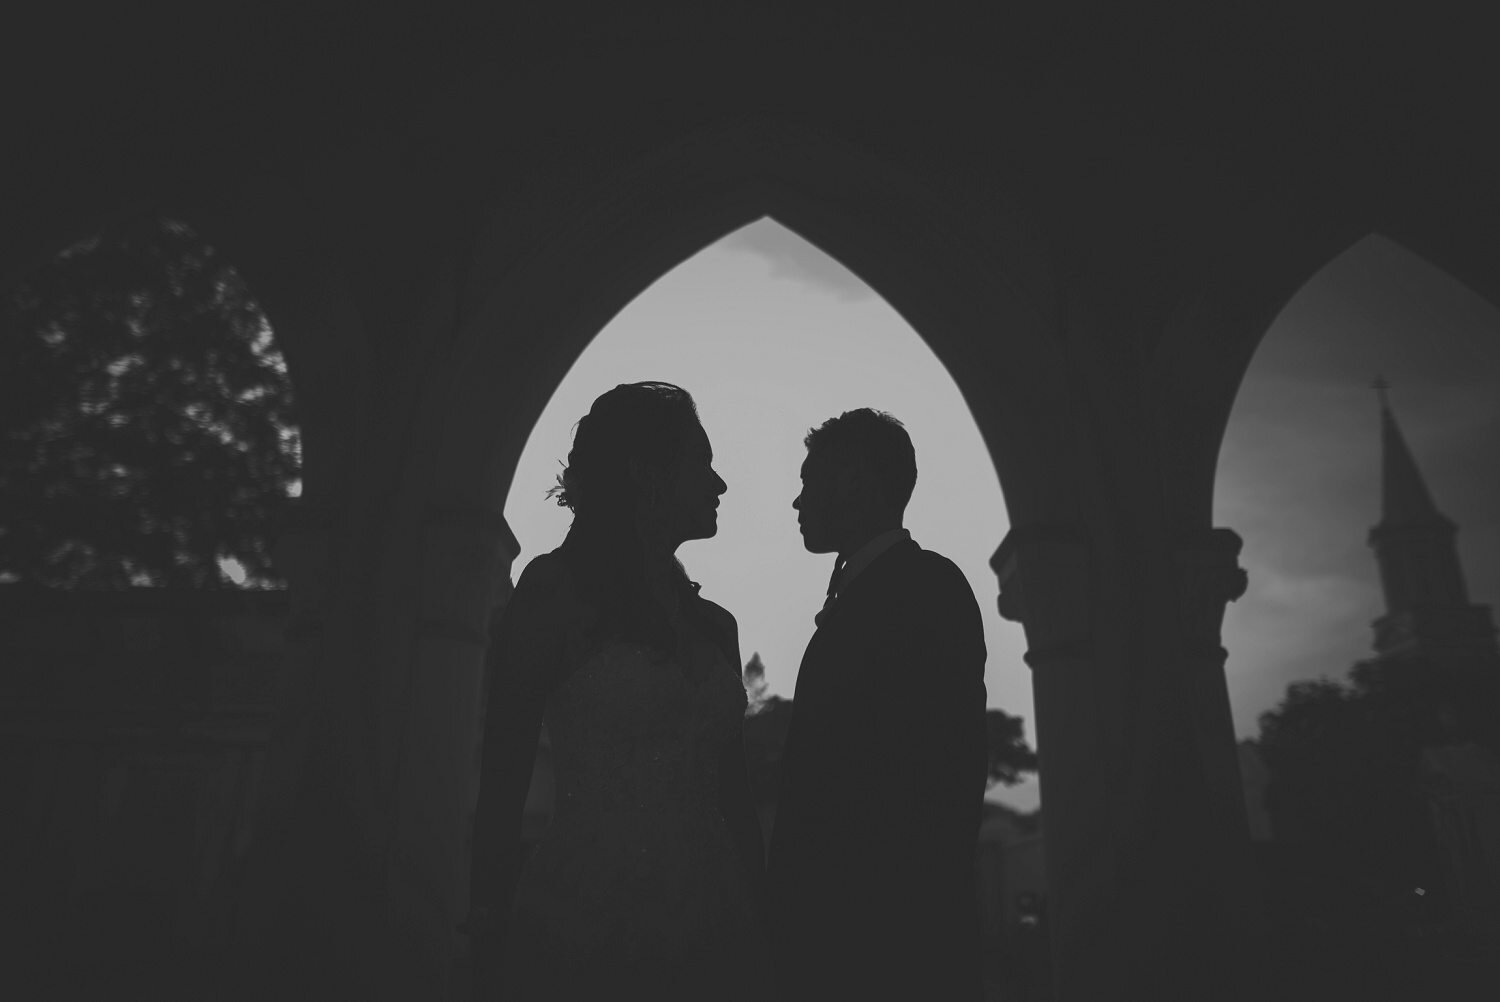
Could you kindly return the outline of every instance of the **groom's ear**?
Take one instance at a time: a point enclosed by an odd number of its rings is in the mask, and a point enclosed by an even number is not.
[[[836,473],[836,480],[840,495],[849,501],[857,502],[868,494],[871,482],[867,471],[859,462],[848,462],[840,465]]]

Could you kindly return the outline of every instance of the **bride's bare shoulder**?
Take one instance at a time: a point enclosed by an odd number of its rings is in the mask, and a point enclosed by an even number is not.
[[[516,598],[525,593],[527,598],[574,603],[577,599],[577,588],[571,568],[559,548],[532,557],[516,581]]]
[[[572,580],[567,565],[559,549],[540,554],[527,563],[516,584],[516,593],[520,594],[524,591],[541,595],[551,594],[571,588]]]
[[[717,626],[724,629],[737,632],[737,619],[729,610],[715,602],[699,595],[700,607],[706,617]]]
[[[552,690],[564,672],[584,618],[568,564],[556,550],[533,558],[524,568],[502,615],[499,639],[493,654],[504,666],[501,677],[541,696]]]
[[[526,566],[516,583],[511,603],[518,613],[525,611],[525,618],[533,620],[528,626],[533,627],[570,622],[579,618],[582,607],[573,574],[568,563],[558,549],[536,556]]]

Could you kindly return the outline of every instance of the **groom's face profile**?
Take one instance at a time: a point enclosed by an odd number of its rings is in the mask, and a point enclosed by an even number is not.
[[[832,461],[828,456],[809,454],[801,468],[802,489],[791,505],[798,513],[798,521],[805,548],[812,553],[840,552],[844,543],[842,527],[854,503],[857,490],[857,472],[851,464]]]

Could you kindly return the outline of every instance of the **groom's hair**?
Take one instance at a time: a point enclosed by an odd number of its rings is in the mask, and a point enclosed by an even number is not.
[[[913,492],[917,475],[914,448],[904,425],[889,413],[868,408],[859,408],[830,419],[807,433],[804,440],[810,458],[829,461],[837,465],[856,464],[871,474],[881,501],[898,511],[904,510]]]

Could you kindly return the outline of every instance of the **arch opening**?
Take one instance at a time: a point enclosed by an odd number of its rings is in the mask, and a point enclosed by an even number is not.
[[[286,504],[301,493],[301,439],[288,369],[265,311],[234,266],[188,224],[165,216],[139,213],[74,243],[16,284],[5,302],[8,328],[5,396],[11,437],[0,487],[9,517],[0,541],[0,580],[67,589],[278,587],[282,583],[270,560],[271,536]]]
[[[1080,481],[1063,356],[1050,326],[1058,320],[1012,279],[1011,255],[970,238],[971,226],[953,219],[920,186],[876,158],[824,138],[761,123],[688,138],[620,170],[585,198],[561,208],[547,224],[546,240],[517,251],[501,217],[475,242],[452,362],[429,377],[415,439],[432,447],[414,450],[400,504],[415,524],[473,523],[505,529],[506,498],[527,478],[516,479],[516,468],[541,412],[597,334],[657,279],[725,235],[766,217],[779,221],[860,276],[910,324],[957,388],[1004,493],[1003,508],[1016,525],[1076,525],[1082,516]],[[995,615],[995,582],[982,557],[1000,541],[999,531],[976,552],[982,584],[974,589],[985,616]],[[566,442],[553,446],[534,489],[540,498],[566,451]],[[603,386],[585,395],[564,418],[565,428],[580,415]],[[802,616],[815,611],[827,572],[823,567],[810,577],[818,599]],[[797,469],[805,423],[791,431]],[[418,550],[410,546],[400,554],[416,573]],[[476,573],[474,591],[493,587]],[[742,638],[747,656],[759,645]],[[1030,681],[1018,657],[1013,669]],[[392,610],[401,596],[390,591]],[[654,371],[644,378],[672,378]]]
[[[1370,384],[1379,375],[1391,382],[1390,402],[1440,504],[1460,524],[1473,592],[1481,602],[1500,598],[1500,565],[1479,558],[1500,551],[1500,520],[1493,515],[1500,497],[1500,479],[1486,477],[1481,461],[1500,426],[1500,310],[1439,269],[1388,238],[1370,234],[1327,263],[1288,301],[1262,339],[1237,395],[1216,471],[1214,524],[1231,526],[1246,539],[1241,561],[1249,572],[1249,591],[1227,612],[1224,632],[1237,734],[1253,736],[1257,719],[1292,681],[1340,674],[1369,651],[1369,622],[1381,612],[1379,576],[1364,535],[1380,518],[1380,432],[1377,397]]]
[[[437,448],[425,458],[420,475],[426,497],[437,507],[484,509],[498,514],[526,439],[556,385],[596,333],[658,278],[727,234],[769,216],[875,287],[941,359],[970,409],[991,456],[1012,519],[1025,523],[1077,520],[1079,509],[1078,470],[1058,459],[1073,453],[1063,358],[1050,328],[1054,318],[1014,276],[1028,273],[1014,262],[1026,250],[973,242],[929,193],[890,165],[836,141],[768,123],[752,123],[691,137],[633,163],[549,224],[548,241],[517,261],[500,218],[479,240],[463,288],[480,291],[464,310],[455,362],[429,382],[428,395],[444,404],[433,408],[429,435]],[[468,476],[476,455],[482,456],[483,483]]]
[[[989,651],[988,705],[1031,720],[1033,709],[1020,629],[997,615],[989,556],[1008,528],[998,477],[979,428],[948,370],[909,323],[869,285],[836,259],[771,217],[761,217],[705,247],[665,273],[607,322],[557,383],[516,462],[504,513],[521,546],[516,568],[561,542],[571,515],[543,499],[567,455],[574,424],[598,394],[619,383],[648,379],[675,381],[693,393],[729,490],[722,501],[718,536],[687,544],[679,554],[707,594],[739,616],[743,655],[760,654],[769,693],[791,697],[797,667],[826,583],[827,559],[803,551],[792,511],[806,431],[842,411],[868,405],[889,412],[905,423],[917,450],[919,477],[905,522],[921,544],[949,556],[963,569],[980,603]],[[1029,781],[1001,796],[1029,809],[1037,804],[1036,783]]]
[[[13,851],[36,864],[14,894],[32,921],[22,950],[51,994],[86,997],[122,991],[140,997],[209,994],[233,933],[232,901],[257,824],[253,793],[263,774],[290,603],[271,553],[278,522],[301,491],[301,436],[288,367],[264,307],[232,262],[202,233],[175,215],[146,212],[120,217],[16,280],[0,304],[6,336],[0,340],[0,570],[0,704],[7,710],[0,728],[18,749],[22,793],[11,803]],[[66,960],[80,950],[98,961],[84,970]]]
[[[1492,608],[1500,592],[1500,477],[1487,462],[1500,430],[1500,310],[1455,278],[1391,239],[1376,234],[1363,238],[1324,265],[1288,302],[1264,337],[1245,375],[1221,448],[1215,484],[1215,522],[1240,531],[1249,590],[1225,616],[1226,674],[1240,750],[1247,812],[1279,926],[1299,929],[1310,911],[1333,916],[1361,943],[1419,935],[1447,952],[1463,888],[1483,882],[1455,858],[1437,819],[1446,800],[1463,801],[1462,782],[1433,800],[1439,775],[1424,764],[1433,750],[1465,746],[1465,769],[1485,744],[1498,694],[1484,689],[1500,658],[1463,655],[1470,634],[1448,627],[1488,618],[1434,593],[1413,605],[1391,606],[1391,564],[1371,530],[1386,523],[1411,533],[1410,513],[1392,510],[1391,471],[1420,478],[1437,509],[1458,526],[1456,558],[1468,580],[1467,602]],[[1450,571],[1454,552],[1428,542],[1407,554]],[[1316,886],[1287,896],[1293,866],[1326,875]],[[1401,960],[1360,955],[1354,945],[1341,963],[1380,971]],[[1424,900],[1417,920],[1401,908],[1415,886]],[[1408,645],[1390,641],[1413,623]],[[1463,720],[1477,712],[1487,721],[1476,728]],[[1447,718],[1432,707],[1449,699]]]

